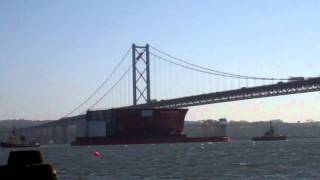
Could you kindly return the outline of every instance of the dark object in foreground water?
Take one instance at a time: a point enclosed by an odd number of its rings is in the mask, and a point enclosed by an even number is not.
[[[31,180],[35,179],[44,180],[57,180],[56,172],[52,165],[44,163],[43,164],[43,159],[40,151],[30,150],[26,151],[11,151],[8,160],[7,165],[4,165],[0,166],[0,179],[2,180],[13,179],[22,179]]]
[[[272,125],[270,120],[270,127],[268,131],[264,133],[266,134],[263,136],[257,137],[253,137],[252,140],[255,141],[263,141],[278,140],[286,140],[286,136],[284,135],[282,135],[276,134],[275,130]]]
[[[27,140],[25,136],[17,136],[16,134],[15,127],[13,127],[13,130],[7,142],[1,142],[1,144],[0,144],[2,148],[13,148],[24,147],[38,147],[41,145],[37,142],[31,142]]]

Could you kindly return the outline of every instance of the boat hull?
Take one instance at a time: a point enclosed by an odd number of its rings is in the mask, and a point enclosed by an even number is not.
[[[187,137],[183,135],[178,135],[180,136],[157,137],[153,137],[135,138],[108,138],[100,137],[102,138],[97,137],[91,138],[85,137],[81,138],[77,138],[71,145],[81,146],[82,145],[114,145],[135,144],[150,144],[171,143],[182,143],[203,142],[226,142],[230,140],[231,139],[227,136],[222,136],[202,137]]]
[[[273,136],[275,137],[271,136],[270,137],[266,136],[262,136],[260,137],[253,137],[252,140],[255,141],[271,141],[282,140],[286,140],[286,136]]]
[[[19,148],[34,147],[38,147],[41,145],[37,144],[16,144],[4,142],[1,142],[1,147],[4,148]]]

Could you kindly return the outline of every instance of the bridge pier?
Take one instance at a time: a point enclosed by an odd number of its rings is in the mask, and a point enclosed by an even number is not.
[[[38,141],[42,144],[45,144],[44,133],[44,128],[41,128],[37,129],[37,137]]]
[[[68,140],[68,125],[63,125],[62,128],[62,143],[65,144],[69,143]]]
[[[52,142],[50,142],[56,144],[58,137],[57,126],[52,126],[51,129],[51,138]]]
[[[48,144],[50,139],[49,128],[48,127],[44,127],[43,129],[42,127],[41,134],[41,140],[43,144]]]

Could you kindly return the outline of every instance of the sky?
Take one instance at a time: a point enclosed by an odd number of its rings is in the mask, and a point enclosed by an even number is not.
[[[51,1],[33,0],[23,1],[1,0],[0,5],[0,119],[19,119],[54,120],[63,116],[79,104],[95,90],[113,69],[132,43],[143,45],[147,43],[177,57],[186,59],[190,62],[226,72],[255,76],[286,78],[292,76],[319,76],[318,67],[320,67],[320,24],[319,1],[278,0],[262,1],[231,0],[223,1],[202,0],[124,1],[75,0],[63,1]],[[275,119],[281,119],[288,122],[304,121],[309,119],[320,120],[318,112],[320,93],[311,93],[240,101],[201,106],[190,108],[187,118],[193,120],[225,117],[229,119],[255,121]],[[163,91],[173,91],[167,87]],[[158,84],[153,82],[153,89]]]

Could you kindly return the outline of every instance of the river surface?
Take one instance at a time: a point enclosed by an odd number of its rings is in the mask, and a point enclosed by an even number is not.
[[[286,179],[290,180],[295,179],[320,179],[320,139],[290,139],[285,141],[261,142],[252,142],[248,140],[242,140],[225,143],[201,143],[167,144],[133,145],[95,146],[50,145],[39,148],[42,152],[46,162],[53,164],[57,171],[59,179],[71,180],[127,179],[225,179]],[[0,149],[0,164],[6,164],[7,159],[10,149]],[[95,151],[100,151],[100,156],[93,156]]]

